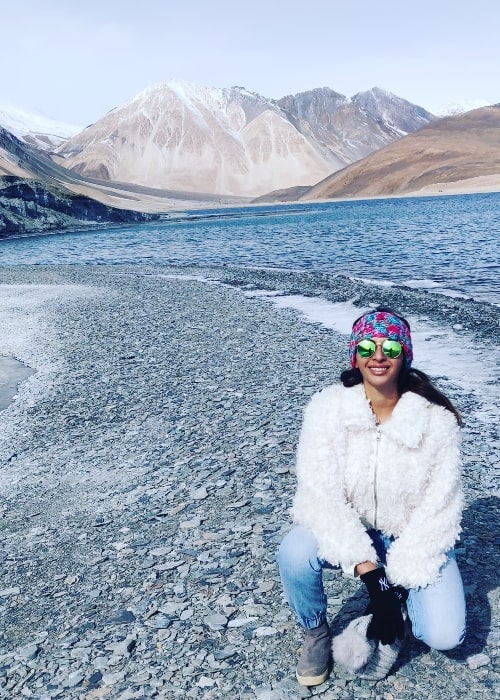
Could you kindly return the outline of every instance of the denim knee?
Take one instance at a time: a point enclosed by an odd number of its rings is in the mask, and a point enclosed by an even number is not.
[[[325,619],[326,615],[327,602],[322,579],[322,564],[317,555],[317,543],[315,538],[305,527],[297,526],[284,537],[277,551],[277,562],[285,596],[291,608],[296,614],[301,625],[307,629],[317,628]]]
[[[313,535],[307,530],[300,526],[295,526],[283,539],[277,550],[276,558],[280,571],[293,572],[295,576],[300,575],[300,571],[321,571],[321,566],[317,558],[317,544]]]
[[[463,641],[465,636],[465,631],[463,626],[454,628],[449,625],[444,629],[435,629],[428,630],[421,635],[417,637],[418,639],[431,648],[440,651],[448,651],[453,649],[460,645]]]
[[[442,651],[450,650],[461,644],[465,636],[466,624],[466,607],[462,581],[453,550],[447,554],[447,560],[441,569],[439,578],[435,583],[423,588],[410,590],[407,602],[408,613],[412,623],[412,630],[415,637],[434,649]]]

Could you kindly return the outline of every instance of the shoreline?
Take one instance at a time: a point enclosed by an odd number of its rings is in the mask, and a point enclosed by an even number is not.
[[[0,356],[0,411],[6,408],[12,401],[17,394],[18,386],[30,376],[35,371],[12,358]]]
[[[0,269],[3,293],[3,326],[0,355],[14,356],[37,371],[18,387],[18,395],[1,414],[0,457],[3,466],[0,493],[4,527],[3,560],[0,697],[72,698],[108,698],[137,697],[266,700],[298,697],[293,673],[302,635],[282,597],[273,551],[290,526],[289,508],[294,491],[294,452],[304,406],[312,392],[336,380],[346,361],[345,336],[334,330],[304,322],[294,309],[278,309],[267,300],[243,295],[245,291],[268,288],[364,304],[376,297],[389,302],[397,296],[404,311],[423,314],[450,325],[456,312],[467,333],[478,334],[487,347],[493,347],[500,310],[480,303],[454,300],[415,290],[380,288],[323,274],[220,268],[180,268],[161,266],[20,266]],[[500,628],[496,579],[499,564],[494,532],[499,505],[490,481],[499,461],[495,422],[479,424],[473,421],[464,430],[466,505],[463,539],[456,548],[469,603],[469,635],[463,648],[446,655],[431,652],[414,640],[406,647],[392,676],[375,686],[336,673],[314,692],[326,698],[379,697],[389,694],[409,700],[433,697],[437,681],[450,698],[494,688]],[[327,579],[330,624],[337,631],[365,606],[357,583],[334,573]],[[475,416],[476,398],[455,385],[453,397],[467,416]]]
[[[272,200],[265,202],[228,203],[224,204],[206,202],[194,203],[188,207],[172,206],[164,209],[156,207],[150,209],[143,207],[131,210],[141,213],[158,215],[158,222],[164,221],[168,222],[193,218],[200,211],[220,211],[219,217],[227,216],[222,212],[237,209],[264,209],[268,207],[279,207],[310,206],[316,204],[330,204],[341,203],[391,200],[396,199],[415,199],[430,197],[443,197],[483,195],[500,193],[500,181],[495,189],[487,185],[483,187],[459,187],[460,183],[448,183],[456,186],[443,189],[437,189],[438,185],[432,185],[417,191],[384,195],[374,195],[317,199],[304,199],[288,201]],[[62,229],[30,230],[10,233],[5,231],[0,234],[0,243],[4,240],[19,238],[76,233],[97,229],[120,228],[128,226],[138,226],[137,222],[128,222],[122,223],[108,222],[104,223],[95,221],[72,226]]]
[[[415,197],[459,195],[499,193],[500,189],[500,175],[480,176],[461,181],[430,184],[422,189],[404,193],[396,193],[387,195],[359,196],[309,200],[301,199],[287,201],[271,200],[267,203],[277,205],[309,204],[317,202],[331,202],[354,201]],[[162,209],[161,200],[146,196],[141,200],[140,193],[134,193],[140,203],[138,211],[150,213],[163,213],[167,214],[172,212],[195,211],[199,209],[219,209],[245,207],[264,207],[266,203],[251,201],[258,198],[248,198],[247,202],[237,202],[238,198],[235,196],[236,201],[227,203],[204,201],[195,201],[196,193],[193,192],[193,200],[189,202],[189,206],[180,208],[181,200],[170,199],[168,206]],[[229,199],[234,195],[220,195],[220,200]],[[265,193],[259,197],[266,197]],[[125,200],[121,203],[127,205]],[[218,195],[213,195],[214,200]]]

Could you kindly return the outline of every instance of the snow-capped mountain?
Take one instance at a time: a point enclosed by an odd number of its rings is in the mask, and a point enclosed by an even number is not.
[[[276,103],[282,107],[298,130],[312,138],[320,145],[326,157],[331,159],[334,171],[362,158],[401,137],[427,124],[433,119],[433,115],[421,108],[389,92],[376,87],[348,98],[325,87],[282,98]]]
[[[285,185],[314,183],[329,173],[330,169],[319,152],[286,118],[278,107],[268,100],[238,87],[220,89],[208,88],[177,81],[154,85],[142,92],[125,105],[112,111],[59,148],[60,163],[87,176],[162,188],[188,191],[252,196]]]
[[[51,150],[81,131],[83,127],[60,122],[35,112],[29,112],[8,104],[0,104],[0,126],[5,128],[26,143],[33,145],[42,150]]]
[[[350,100],[327,87],[272,101],[241,87],[211,88],[175,80],[153,85],[61,145],[55,158],[58,163],[88,177],[166,189],[240,196],[257,196],[272,190],[313,184],[335,171],[431,121],[431,114],[389,93],[376,89],[355,96]]]
[[[358,93],[352,97],[351,101],[372,116],[379,124],[383,124],[385,128],[401,136],[411,133],[428,124],[434,116],[426,110],[399,97],[390,92],[378,87],[375,87],[368,91]]]
[[[438,108],[436,115],[440,117],[453,116],[465,113],[472,110],[487,106],[490,106],[491,103],[485,100],[476,99],[474,100],[464,100],[445,104]]]

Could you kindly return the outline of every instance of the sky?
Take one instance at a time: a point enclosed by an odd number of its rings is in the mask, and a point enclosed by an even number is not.
[[[0,0],[0,32],[3,61],[0,82],[0,103],[38,112],[59,121],[82,126],[92,123],[154,83],[176,79],[219,88],[238,85],[272,99],[320,87],[328,87],[349,97],[376,85],[436,113],[447,105],[466,102],[471,107],[500,102],[500,42],[498,38],[500,7],[498,0],[427,0],[419,1],[327,0],[206,0],[86,0],[76,3],[60,0]]]

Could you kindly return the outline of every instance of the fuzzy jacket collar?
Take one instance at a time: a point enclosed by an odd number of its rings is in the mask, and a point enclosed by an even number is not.
[[[407,392],[401,396],[394,409],[391,418],[380,426],[382,433],[394,441],[409,448],[415,448],[419,446],[426,432],[430,418],[429,403],[426,399],[412,392]],[[342,421],[346,427],[354,431],[372,429],[375,425],[375,419],[369,403],[366,397],[363,384],[348,388],[344,388],[343,413]]]

